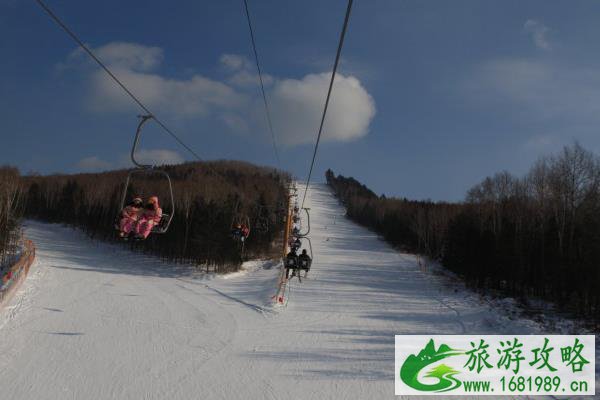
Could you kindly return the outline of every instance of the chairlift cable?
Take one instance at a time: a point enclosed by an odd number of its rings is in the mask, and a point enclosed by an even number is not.
[[[257,70],[258,74],[261,91],[265,109],[266,116],[270,133],[271,135],[274,152],[279,169],[281,169],[281,162],[277,145],[276,138],[271,118],[270,111],[264,86],[264,83],[261,70],[253,28],[249,11],[248,4],[247,0],[244,0],[245,12],[249,30]]]
[[[315,145],[306,185],[301,208],[304,208],[305,201],[307,196],[309,185],[311,178],[319,145],[325,120],[328,108],[330,98],[340,58],[346,32],[350,16],[353,0],[348,0],[347,8],[338,46],[333,69],[326,99]]]

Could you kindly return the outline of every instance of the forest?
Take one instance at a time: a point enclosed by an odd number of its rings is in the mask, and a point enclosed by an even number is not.
[[[130,241],[123,244],[134,250],[155,255],[172,262],[191,263],[216,272],[226,272],[238,269],[244,259],[272,256],[277,253],[276,241],[281,241],[285,213],[286,187],[290,180],[289,175],[273,169],[235,161],[218,161],[214,162],[194,162],[160,167],[169,174],[173,184],[174,204],[170,204],[168,184],[165,177],[156,172],[134,173],[127,189],[127,201],[139,196],[146,199],[153,195],[158,196],[164,213],[175,213],[167,234],[152,234],[144,241]],[[115,224],[119,214],[128,170],[68,175],[20,176],[15,168],[0,169],[2,210],[1,243],[7,247],[9,234],[17,229],[19,217],[64,224],[80,229],[91,238],[108,241],[119,241]],[[251,233],[243,248],[231,238],[231,227],[238,222],[250,222]]]
[[[19,240],[20,238],[19,219],[23,210],[23,199],[18,169],[5,166],[0,168],[0,274],[13,260],[18,251]]]
[[[597,321],[600,317],[600,158],[575,142],[557,154],[540,158],[523,177],[517,177],[505,171],[484,179],[468,191],[463,202],[452,203],[411,200],[378,196],[353,178],[337,176],[329,169],[326,174],[327,181],[346,208],[350,218],[382,235],[384,239],[403,250],[425,255],[461,276],[469,286],[482,292],[497,291],[522,300],[534,297],[551,301],[560,308]]]

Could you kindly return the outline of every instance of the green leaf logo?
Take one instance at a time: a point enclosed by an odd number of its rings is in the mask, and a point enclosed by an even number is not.
[[[456,389],[461,386],[461,381],[453,376],[460,372],[444,364],[440,364],[426,372],[425,377],[437,378],[439,382],[432,384],[425,384],[419,381],[418,376],[421,371],[428,366],[446,358],[464,354],[464,351],[452,349],[443,343],[436,351],[433,339],[431,339],[424,348],[416,356],[412,354],[407,357],[400,370],[400,378],[404,383],[412,388],[420,391],[437,392],[444,392]]]

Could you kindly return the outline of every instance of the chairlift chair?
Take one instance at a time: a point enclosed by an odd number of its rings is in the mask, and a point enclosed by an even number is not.
[[[314,261],[314,257],[313,252],[312,243],[309,237],[301,237],[300,240],[304,240],[308,242],[308,247],[310,255],[310,261],[306,264],[308,265],[303,265],[305,264],[299,257],[299,262],[298,269],[303,271],[304,269],[305,273],[304,277],[306,277]]]
[[[248,238],[250,234],[251,230],[250,221],[249,217],[246,215],[242,215],[238,214],[233,216],[231,226],[231,230],[232,232],[236,230],[238,226],[246,226],[248,229],[248,235],[247,235],[243,237]],[[243,235],[241,231],[240,229],[240,231],[236,233],[239,235],[234,235],[234,239],[239,240]]]
[[[140,138],[143,125],[149,120],[153,118],[152,115],[139,116],[141,119],[137,127],[135,136],[130,156],[135,168],[130,171],[127,176],[121,201],[120,209],[123,210],[127,201],[128,189],[134,175],[161,175],[166,179],[168,186],[170,205],[167,212],[163,211],[160,222],[152,228],[152,233],[163,234],[167,232],[172,221],[175,211],[175,204],[171,178],[165,170],[161,169],[154,165],[144,164],[139,163],[135,158],[135,154]]]

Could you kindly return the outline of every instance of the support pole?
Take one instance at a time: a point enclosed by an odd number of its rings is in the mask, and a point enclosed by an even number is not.
[[[285,264],[289,246],[288,248],[289,237],[291,229],[292,215],[291,200],[293,196],[290,189],[287,198],[287,209],[285,225],[282,248],[282,261],[283,267],[280,274],[277,291],[275,295],[271,298],[278,304],[285,304],[285,291],[287,283],[286,275],[286,271]]]
[[[282,250],[282,256],[284,260],[287,255],[288,251],[289,236],[291,229],[291,222],[292,218],[291,213],[291,199],[292,195],[288,194],[287,201],[287,211],[286,220]]]

